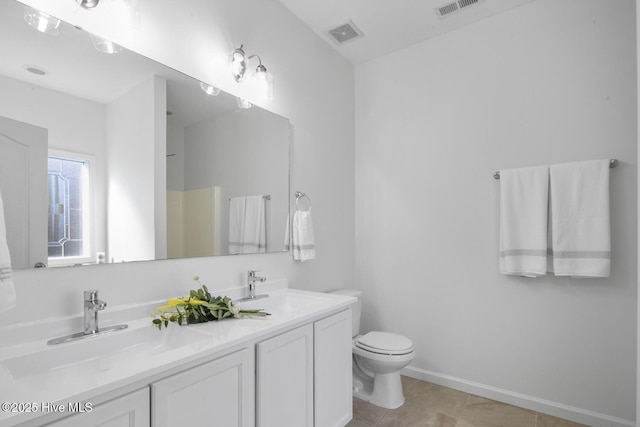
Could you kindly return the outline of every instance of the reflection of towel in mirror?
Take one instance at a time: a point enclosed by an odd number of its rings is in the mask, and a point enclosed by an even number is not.
[[[261,195],[258,196],[236,197],[230,199],[229,223],[229,254],[262,253],[266,252],[266,232],[265,209],[265,198]]]
[[[292,231],[293,241],[293,256],[294,260],[302,261],[313,259],[316,257],[314,233],[311,214],[311,211],[304,211],[296,210],[293,217]]]
[[[550,171],[551,212],[550,217],[550,232],[552,239],[552,270],[556,276],[589,277],[609,277],[611,258],[609,190],[609,159],[552,165]]]
[[[7,242],[5,221],[3,204],[1,194],[0,196],[0,312],[9,310],[16,306],[16,297],[12,277],[12,272],[10,255]]]

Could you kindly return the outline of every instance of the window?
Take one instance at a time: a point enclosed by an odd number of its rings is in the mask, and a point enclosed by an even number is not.
[[[74,154],[50,151],[48,159],[48,256],[50,265],[87,262],[91,259],[91,233],[90,175],[90,160]]]

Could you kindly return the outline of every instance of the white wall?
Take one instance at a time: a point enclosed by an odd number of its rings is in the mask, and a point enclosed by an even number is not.
[[[538,0],[522,7],[356,67],[356,274],[358,286],[364,290],[364,328],[398,332],[413,339],[417,355],[408,374],[591,423],[606,425],[634,425],[636,398],[637,219],[636,72],[635,1],[615,1],[615,8],[606,0]],[[611,171],[612,273],[609,279],[579,280],[549,276],[537,279],[508,277],[498,274],[499,182],[491,178],[494,170],[598,158],[618,158],[621,166]]]
[[[156,76],[149,79],[116,100],[107,105],[108,213],[108,262],[120,262],[134,260],[152,260],[157,258],[156,219],[156,204],[158,197],[162,197],[162,210],[166,217],[166,179],[161,192],[156,193],[156,153],[159,148],[166,153],[166,137],[159,142],[156,138],[156,122],[159,118],[166,130],[166,81]],[[164,102],[160,118],[156,113],[157,98],[161,98]],[[157,225],[160,230],[166,230],[166,223]],[[166,165],[166,156],[162,167]]]
[[[292,286],[304,289],[327,290],[354,285],[354,124],[353,67],[336,53],[275,0],[186,0],[178,2],[167,0],[142,0],[142,27],[137,34],[114,37],[117,41],[167,65],[238,95],[243,92],[230,75],[226,62],[231,51],[243,43],[248,53],[257,53],[275,77],[275,100],[263,106],[290,119],[295,129],[292,165],[292,190],[303,190],[312,197],[318,259],[301,264],[293,262],[288,254],[249,255],[133,263],[57,269],[18,271],[14,274],[19,307],[8,313],[0,315],[0,325],[33,320],[35,314],[43,317],[81,313],[83,289],[100,289],[100,296],[111,306],[178,295],[193,287],[191,277],[197,273],[211,290],[245,285],[247,269],[258,269],[268,278],[288,278]],[[88,13],[67,0],[27,0],[30,4],[95,32],[106,26],[116,27],[113,21],[105,20],[99,9]]]

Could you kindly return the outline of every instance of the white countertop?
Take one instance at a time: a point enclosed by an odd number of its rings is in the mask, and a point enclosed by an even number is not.
[[[252,308],[262,308],[271,313],[269,317],[230,319],[186,326],[171,325],[161,331],[152,326],[150,316],[120,322],[129,325],[126,330],[52,346],[46,344],[46,340],[78,330],[68,330],[61,334],[60,322],[49,320],[43,324],[21,325],[0,330],[0,378],[0,404],[16,403],[9,413],[5,406],[0,412],[0,427],[13,426],[46,414],[54,404],[73,402],[90,402],[94,405],[99,404],[105,394],[132,391],[151,382],[204,362],[208,358],[257,342],[266,337],[344,309],[356,300],[352,297],[289,289],[286,280],[265,283],[260,289],[271,297],[250,302]],[[100,357],[85,359],[77,355],[92,340],[100,340],[116,334],[129,334],[133,341],[137,338],[153,340],[145,345],[133,342],[107,358]],[[29,360],[44,360],[33,354],[51,354],[55,351],[57,357],[46,357],[51,360],[64,358],[67,353],[78,359],[70,367],[57,364],[53,370],[45,363],[30,364]],[[211,292],[217,295],[227,295],[235,299],[234,290],[226,292]],[[15,370],[15,363],[28,367]],[[153,306],[164,305],[161,301],[148,304]],[[34,336],[33,330],[37,331],[35,339],[23,338]],[[274,310],[273,302],[278,302],[278,309]],[[112,313],[113,320],[122,320]],[[298,307],[296,301],[304,301]]]

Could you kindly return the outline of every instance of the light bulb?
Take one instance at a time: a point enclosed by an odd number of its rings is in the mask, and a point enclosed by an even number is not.
[[[28,7],[25,11],[24,18],[28,25],[43,33],[55,35],[59,34],[59,30],[61,26],[61,21],[45,13],[35,9]]]
[[[207,84],[201,81],[200,85],[201,89],[208,95],[212,96],[216,96],[220,93],[220,89],[217,88],[213,86]]]
[[[246,100],[239,97],[236,98],[238,107],[242,109],[248,109],[252,107],[252,104]]]
[[[273,75],[267,71],[266,67],[264,67],[261,63],[257,68],[253,78],[255,80],[259,93],[259,97],[264,100],[273,100]]]
[[[98,36],[93,34],[90,34],[94,47],[99,51],[104,53],[111,54],[115,54],[121,51],[123,48],[119,45],[107,39]]]
[[[232,69],[232,73],[236,82],[242,82],[244,75],[246,71],[246,56],[241,44],[241,47],[234,50],[232,57],[231,67]]]

